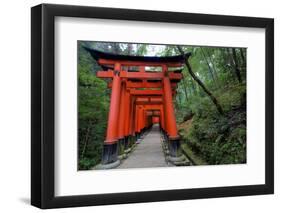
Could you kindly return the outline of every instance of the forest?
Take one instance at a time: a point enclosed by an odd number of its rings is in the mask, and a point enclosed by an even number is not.
[[[178,84],[174,101],[178,130],[181,137],[182,148],[194,161],[198,165],[236,164],[241,163],[246,163],[246,66],[247,48],[225,47],[187,46],[120,43],[82,41],[78,41],[78,76],[79,86],[78,90],[79,96],[79,149],[78,170],[87,170],[100,163],[101,159],[103,142],[105,137],[111,90],[107,88],[107,81],[96,77],[96,72],[101,69],[96,62],[84,48],[85,47],[116,54],[144,56],[171,56],[178,55],[190,52],[191,56],[183,68],[182,73],[184,77]]]

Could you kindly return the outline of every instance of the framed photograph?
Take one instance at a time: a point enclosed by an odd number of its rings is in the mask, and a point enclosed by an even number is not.
[[[53,208],[160,201],[268,194],[274,193],[274,20],[269,18],[246,17],[110,8],[43,4],[31,8],[31,66],[32,125],[31,154],[31,204],[40,208]]]

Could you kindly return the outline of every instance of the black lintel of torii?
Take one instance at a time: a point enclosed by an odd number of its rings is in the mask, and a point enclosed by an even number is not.
[[[183,54],[185,55],[167,56],[138,56],[128,55],[116,54],[105,52],[90,48],[84,46],[83,48],[89,52],[93,58],[97,61],[100,59],[114,60],[123,61],[142,62],[153,63],[179,63],[184,63],[185,59],[191,56],[190,52]],[[108,70],[110,67],[102,65],[103,66],[101,66],[103,70]]]

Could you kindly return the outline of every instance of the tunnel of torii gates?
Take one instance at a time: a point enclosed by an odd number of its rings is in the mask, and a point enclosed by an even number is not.
[[[102,161],[101,165],[107,165],[109,168],[118,166],[120,162],[119,158],[130,149],[147,130],[155,123],[159,123],[160,129],[163,134],[169,150],[169,154],[172,158],[176,158],[181,155],[180,148],[180,138],[178,134],[173,103],[173,96],[175,96],[177,84],[183,77],[181,72],[183,68],[185,59],[189,57],[190,53],[183,55],[164,57],[140,56],[117,55],[98,51],[93,49],[85,48],[98,63],[102,70],[97,72],[97,77],[107,79],[108,85],[111,90],[110,108],[109,111],[106,136],[103,147]]]

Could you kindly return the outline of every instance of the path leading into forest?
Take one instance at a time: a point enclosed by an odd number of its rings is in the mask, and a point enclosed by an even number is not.
[[[141,168],[162,167],[166,167],[168,166],[165,160],[164,154],[162,148],[160,134],[159,125],[154,125],[149,133],[142,139],[133,152],[129,155],[127,159],[125,159],[117,169],[134,168]]]

